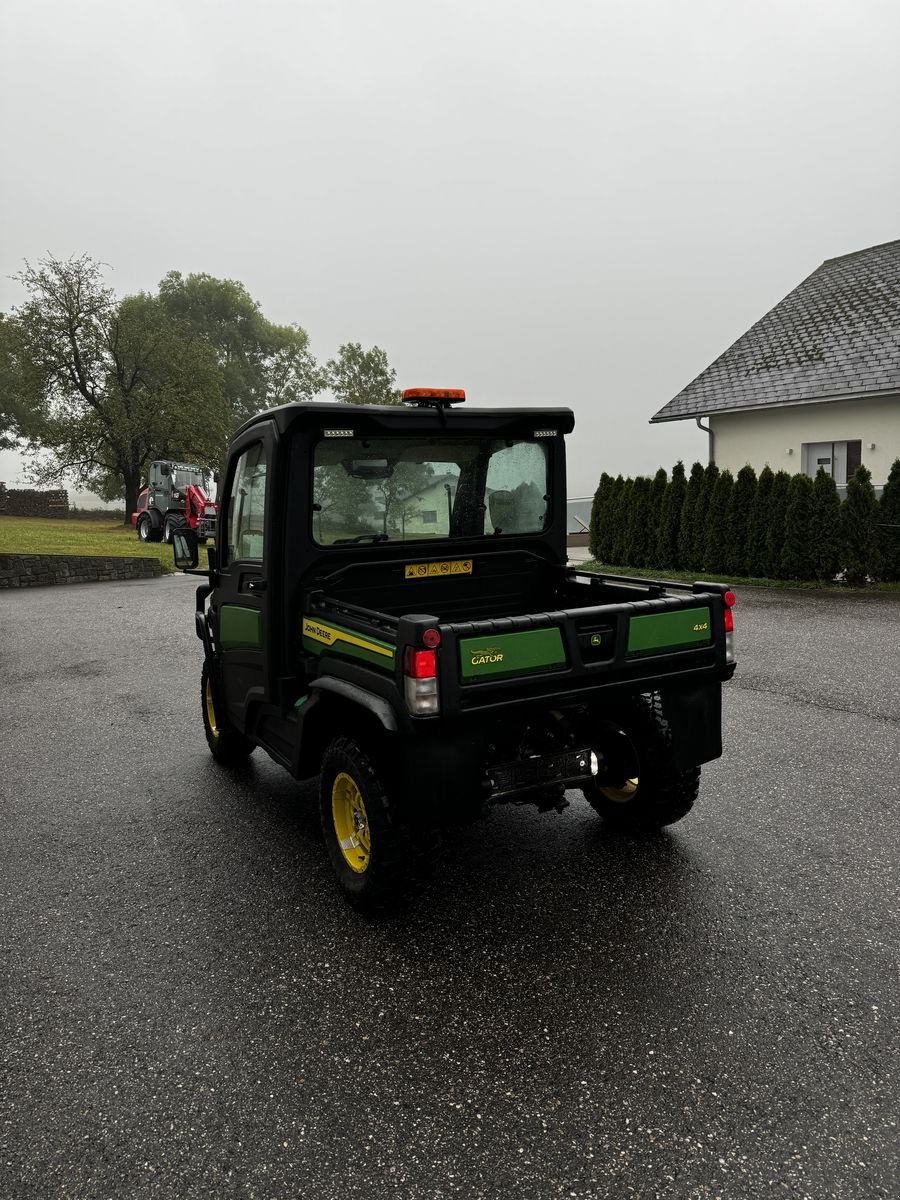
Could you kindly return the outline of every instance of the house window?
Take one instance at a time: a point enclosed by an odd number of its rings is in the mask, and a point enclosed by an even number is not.
[[[802,468],[805,474],[814,479],[819,469],[824,469],[834,480],[838,486],[845,486],[861,463],[861,439],[850,441],[807,443],[802,445]]]
[[[421,514],[422,524],[437,524],[437,510],[424,510]]]

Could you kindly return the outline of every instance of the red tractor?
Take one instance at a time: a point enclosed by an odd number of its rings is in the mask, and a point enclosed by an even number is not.
[[[137,510],[130,516],[139,540],[146,542],[171,541],[173,531],[184,524],[195,530],[201,542],[214,535],[217,506],[209,498],[207,491],[209,473],[195,466],[165,461],[154,461],[150,466],[147,483],[138,494]]]

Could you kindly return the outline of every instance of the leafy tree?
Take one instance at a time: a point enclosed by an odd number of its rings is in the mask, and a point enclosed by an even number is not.
[[[594,495],[589,525],[589,551],[592,557],[599,561],[606,561],[608,557],[608,549],[610,541],[610,532],[607,519],[609,505],[616,482],[608,473],[603,472]]]
[[[744,575],[747,570],[750,520],[753,502],[757,488],[757,476],[752,466],[745,465],[738,473],[729,503],[727,522],[729,540],[725,556],[726,565],[725,570],[733,575]]]
[[[40,428],[41,418],[42,380],[28,352],[21,326],[17,320],[0,313],[0,450],[14,449],[20,440],[36,434]]]
[[[32,475],[38,483],[58,482],[70,473],[80,485],[99,494],[109,494],[112,480],[126,502],[125,521],[135,506],[142,471],[151,457],[182,457],[209,466],[218,460],[228,428],[216,363],[210,348],[196,338],[186,337],[154,297],[141,294],[118,302],[103,282],[100,265],[86,256],[64,260],[49,257],[16,275],[29,297],[9,318],[16,331],[4,340],[17,348],[20,395],[32,389],[34,403],[25,426],[34,460]]]
[[[813,577],[825,582],[833,580],[841,566],[841,503],[833,477],[820,467],[813,482],[812,512],[809,537]]]
[[[767,575],[769,567],[767,545],[767,538],[770,515],[770,502],[774,473],[769,466],[765,465],[760,473],[750,509],[747,537],[747,549],[745,567],[745,572],[748,576],[762,577]]]
[[[326,363],[324,371],[324,382],[333,392],[337,400],[351,404],[391,405],[400,403],[400,392],[395,388],[396,372],[390,365],[385,351],[375,346],[365,352],[360,343],[348,343],[340,346],[337,356]]]
[[[876,528],[877,502],[869,470],[861,465],[848,482],[846,498],[841,508],[841,519],[845,569],[847,582],[864,585],[869,577],[878,574],[878,540]]]
[[[691,570],[697,567],[697,554],[695,550],[694,535],[695,531],[694,515],[703,485],[705,469],[701,463],[695,462],[692,466],[689,479],[686,485],[683,503],[680,516],[677,545],[677,561],[682,568]]]
[[[429,486],[433,480],[433,466],[429,463],[398,462],[390,476],[374,485],[374,491],[383,506],[383,532],[397,531],[417,512],[421,495]]]
[[[233,428],[265,408],[275,405],[309,400],[325,386],[323,375],[309,349],[308,334],[297,325],[276,325],[265,318],[258,304],[238,281],[217,278],[201,272],[184,276],[177,270],[168,273],[159,285],[159,300],[165,313],[181,324],[185,332],[202,340],[214,352],[221,376],[221,386]]]
[[[712,490],[707,515],[703,565],[705,570],[716,573],[721,573],[728,570],[731,536],[729,524],[730,507],[734,484],[734,478],[728,469],[717,474]]]
[[[783,470],[779,470],[774,475],[769,496],[769,513],[766,534],[766,567],[764,574],[770,578],[781,578],[786,512],[791,475]]]
[[[789,484],[781,562],[781,574],[785,579],[806,580],[812,577],[814,569],[811,539],[814,502],[814,489],[812,481],[805,473],[793,475]]]
[[[879,550],[884,578],[891,580],[900,580],[900,457],[893,463],[879,503],[877,518]]]
[[[654,556],[655,563],[662,568],[675,568],[680,565],[679,546],[680,523],[687,489],[684,464],[680,459],[673,468],[671,479],[667,485],[660,509],[659,521]]]

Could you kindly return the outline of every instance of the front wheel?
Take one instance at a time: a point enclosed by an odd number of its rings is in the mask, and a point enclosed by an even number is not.
[[[156,528],[150,515],[146,513],[140,516],[137,523],[137,536],[140,541],[146,543],[155,542],[159,541],[161,536],[160,531]]]
[[[603,754],[603,771],[600,777],[583,787],[585,798],[611,828],[625,832],[649,832],[681,820],[691,809],[699,793],[700,766],[680,770],[675,764],[671,730],[663,714],[661,698],[656,694],[636,696],[622,711],[601,720],[593,740]]]
[[[201,705],[204,729],[209,749],[216,761],[225,766],[234,766],[244,763],[255,748],[255,744],[233,727],[217,709],[214,699],[209,666],[208,662],[204,661],[201,679]]]
[[[337,737],[328,745],[323,757],[320,776],[320,817],[328,855],[346,899],[355,907],[369,910],[394,906],[416,890],[430,864],[430,852],[435,840],[424,831],[413,831],[402,818],[398,802],[399,785],[389,779],[384,771],[357,741],[349,737]]]

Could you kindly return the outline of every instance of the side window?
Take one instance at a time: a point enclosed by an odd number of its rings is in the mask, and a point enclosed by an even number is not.
[[[260,443],[246,450],[239,458],[233,479],[228,511],[227,538],[228,547],[227,560],[263,560],[264,548],[266,473],[266,460],[264,446]]]

